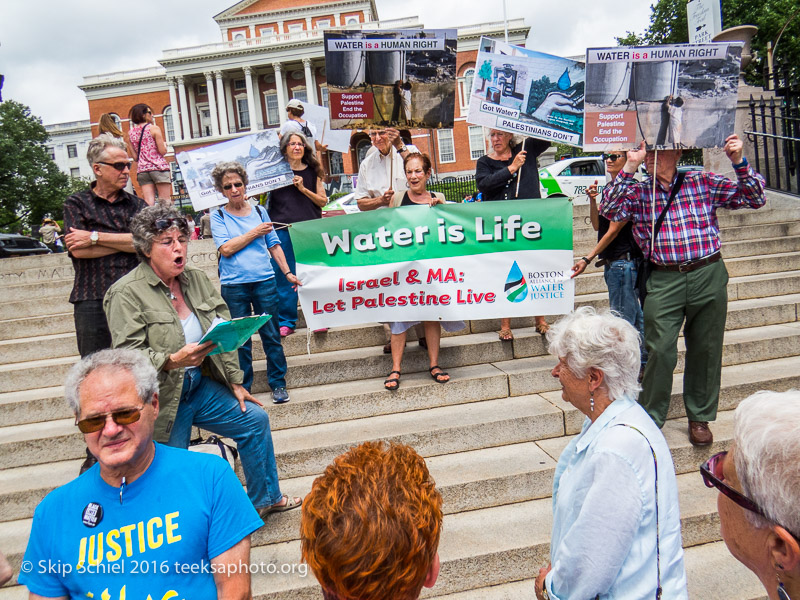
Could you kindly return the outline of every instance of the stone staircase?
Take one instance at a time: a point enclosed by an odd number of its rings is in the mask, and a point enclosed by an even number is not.
[[[411,340],[404,359],[402,385],[393,395],[383,390],[382,380],[390,368],[389,358],[382,354],[383,328],[377,324],[335,329],[307,338],[304,328],[284,340],[292,402],[274,407],[265,394],[283,490],[304,496],[316,475],[336,456],[361,440],[386,439],[410,444],[425,457],[444,498],[445,521],[440,547],[442,570],[437,585],[422,597],[455,600],[512,600],[533,598],[533,578],[547,561],[551,522],[551,486],[556,460],[571,436],[579,431],[583,416],[561,399],[543,339],[533,329],[533,318],[517,319],[512,345],[497,339],[498,320],[472,321],[466,330],[444,337],[440,362],[453,376],[449,385],[438,385],[428,376],[426,354]],[[713,447],[700,450],[689,445],[681,397],[683,358],[681,345],[669,420],[664,428],[678,475],[684,543],[691,598],[746,600],[766,597],[756,577],[731,557],[720,538],[715,491],[704,488],[697,467],[709,455],[728,447],[732,434],[732,411],[740,400],[758,389],[784,390],[800,385],[800,201],[770,192],[767,207],[757,211],[721,212],[723,251],[731,277],[720,408]],[[76,476],[85,447],[63,399],[63,377],[77,358],[71,307],[67,301],[73,272],[65,254],[0,260],[0,548],[18,570],[27,541],[33,510],[45,494]],[[271,515],[254,537],[251,562],[279,565],[300,563],[299,511]],[[254,598],[291,600],[322,597],[312,575],[295,574],[257,574],[253,579]],[[608,305],[601,271],[593,268],[576,280],[576,304]],[[575,256],[585,255],[595,243],[595,234],[587,224],[587,207],[575,207]],[[210,241],[199,241],[190,246],[190,262],[216,279],[216,254]],[[266,393],[264,353],[256,337],[254,392]],[[0,600],[27,598],[27,591],[13,582],[0,590]]]

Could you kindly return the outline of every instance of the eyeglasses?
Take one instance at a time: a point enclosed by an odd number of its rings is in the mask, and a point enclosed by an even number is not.
[[[107,418],[110,416],[116,425],[129,425],[139,421],[144,405],[135,408],[131,408],[118,410],[97,415],[80,420],[76,420],[76,424],[81,432],[85,434],[92,433],[102,430],[105,426]]]
[[[240,188],[244,187],[244,183],[240,181],[240,182],[226,184],[222,186],[224,191],[225,190],[231,190],[233,187]]]
[[[700,466],[700,471],[705,485],[710,488],[717,488],[724,495],[740,506],[765,518],[769,519],[758,505],[753,501],[729,486],[724,481],[722,470],[722,463],[728,451],[724,451],[714,455],[705,463]]]
[[[606,153],[602,154],[602,158],[604,161],[609,160],[613,162],[617,160],[623,156],[622,154],[604,154]]]
[[[155,220],[154,225],[157,231],[161,232],[166,230],[174,226],[178,227],[185,230],[188,230],[188,224],[185,218],[181,217],[175,217],[171,218],[164,218]]]
[[[130,167],[133,162],[132,158],[127,160],[118,162],[111,163],[103,161],[97,161],[97,164],[101,164],[112,167],[118,171],[121,172]]]
[[[374,138],[379,136],[384,137],[388,133],[384,130],[380,130],[382,131],[372,131],[368,134],[370,138]]]

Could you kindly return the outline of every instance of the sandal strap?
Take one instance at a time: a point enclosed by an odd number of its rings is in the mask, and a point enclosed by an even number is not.
[[[442,370],[440,366],[439,365],[435,365],[431,367],[430,366],[429,371],[432,375],[434,373],[432,372],[436,369],[438,369]]]

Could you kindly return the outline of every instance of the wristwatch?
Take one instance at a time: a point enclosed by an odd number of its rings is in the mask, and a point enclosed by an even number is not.
[[[397,148],[397,152],[400,153],[406,152],[408,149],[406,145],[404,144]]]
[[[99,239],[99,235],[97,231],[92,231],[90,235],[91,246],[92,245],[96,245]]]

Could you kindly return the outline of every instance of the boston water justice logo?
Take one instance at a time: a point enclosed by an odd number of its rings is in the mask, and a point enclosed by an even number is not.
[[[521,302],[528,296],[528,286],[523,274],[516,261],[514,261],[507,278],[504,289],[508,300],[512,302]]]

